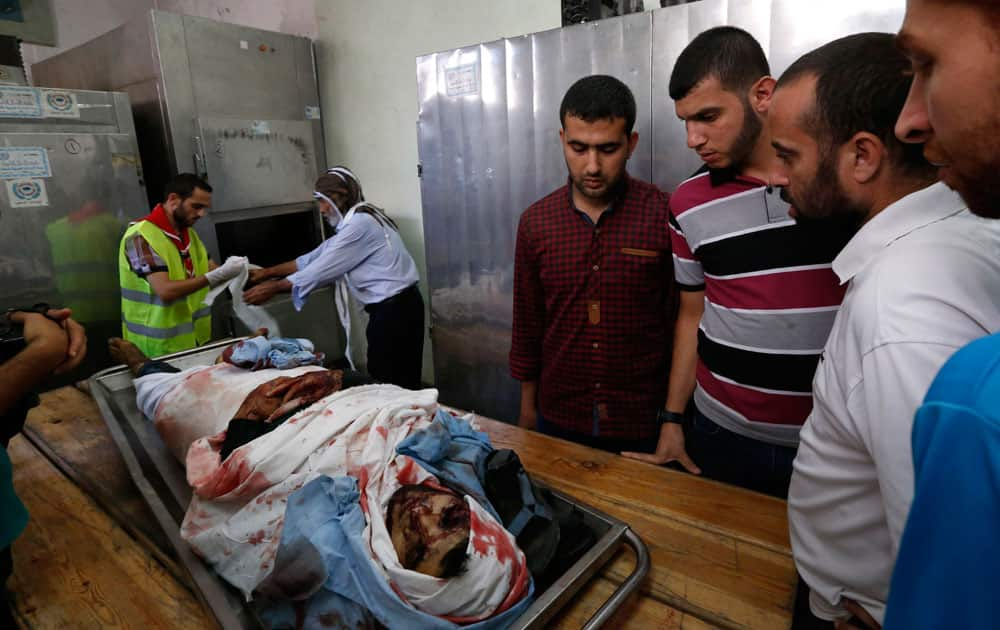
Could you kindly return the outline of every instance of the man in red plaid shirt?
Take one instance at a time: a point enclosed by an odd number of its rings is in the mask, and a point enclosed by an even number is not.
[[[515,259],[513,330],[510,363],[512,376],[521,382],[520,426],[610,451],[654,449],[659,432],[657,413],[665,401],[675,309],[675,297],[668,220],[668,197],[653,185],[630,177],[625,168],[639,140],[635,131],[636,104],[630,89],[612,76],[596,75],[580,79],[567,92],[560,107],[561,139],[569,174],[568,183],[529,207],[519,221]]]

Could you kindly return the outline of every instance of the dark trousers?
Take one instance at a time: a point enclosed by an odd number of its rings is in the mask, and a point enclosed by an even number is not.
[[[623,451],[647,452],[651,453],[655,451],[658,438],[654,437],[646,439],[628,439],[603,437],[597,434],[598,419],[597,412],[595,407],[594,412],[594,434],[588,434],[567,430],[546,420],[540,413],[537,414],[536,429],[540,433],[584,445],[589,447],[619,454]]]
[[[691,424],[685,432],[685,447],[689,456],[701,469],[705,477],[787,500],[789,485],[796,448],[775,445],[741,436],[722,427],[706,417],[695,407]]]
[[[180,369],[164,361],[152,359],[142,364],[135,378],[139,378],[156,373],[177,373],[181,371]]]
[[[413,285],[394,296],[378,303],[366,305],[365,309],[369,315],[369,321],[366,329],[368,372],[376,381],[393,384],[410,389],[421,389],[422,356],[424,336],[424,304],[417,286]]]

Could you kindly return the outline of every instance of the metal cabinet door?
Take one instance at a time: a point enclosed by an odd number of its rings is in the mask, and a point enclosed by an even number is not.
[[[312,124],[308,121],[284,120],[260,120],[201,118],[199,122],[200,136],[200,160],[213,190],[213,209],[215,213],[311,201],[314,181],[317,176]]]
[[[100,316],[101,309],[79,309],[80,313],[93,312],[92,319],[119,320],[117,255],[118,242],[127,222],[148,213],[148,208],[133,138],[126,134],[48,133],[4,133],[0,139],[2,147],[40,147],[45,149],[51,166],[51,177],[36,178],[42,192],[34,203],[12,200],[9,189],[0,192],[0,307],[21,306],[39,301],[70,305],[80,297],[94,303],[99,296],[107,307],[105,316]]]

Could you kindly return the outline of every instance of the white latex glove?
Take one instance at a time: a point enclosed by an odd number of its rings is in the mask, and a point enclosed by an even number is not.
[[[222,265],[206,273],[205,276],[210,286],[214,288],[238,276],[248,266],[248,261],[247,257],[230,256]]]

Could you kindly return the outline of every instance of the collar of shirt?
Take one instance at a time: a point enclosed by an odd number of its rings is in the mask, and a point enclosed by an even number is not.
[[[612,213],[624,198],[628,188],[629,175],[626,173],[622,180],[617,186],[612,199],[608,206],[599,217],[598,222],[603,217]],[[590,226],[596,226],[596,223],[584,212],[576,207],[573,197],[573,185],[572,178],[568,177],[567,196],[570,208],[581,216],[584,221]]]
[[[150,214],[142,219],[150,222],[158,227],[169,237],[173,240],[180,251],[182,252],[186,251],[190,243],[190,238],[188,229],[184,229],[183,233],[178,233],[171,223],[162,204],[157,204]]]
[[[854,236],[834,260],[831,266],[843,285],[862,271],[879,252],[896,240],[920,228],[959,213],[965,209],[966,205],[958,194],[942,183],[938,182],[925,188],[909,194],[889,205],[864,225]]]
[[[709,173],[709,179],[713,187],[717,187],[735,181],[740,181],[752,184],[758,186],[767,186],[768,183],[755,177],[742,174],[735,167],[725,167],[727,168],[714,169],[708,168],[700,169],[696,173],[696,175],[706,171]]]

